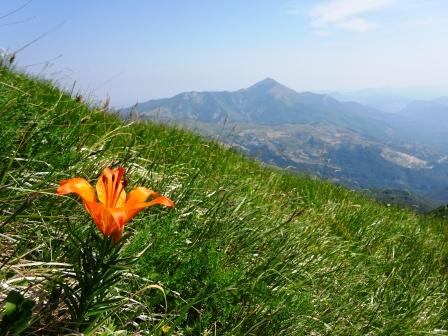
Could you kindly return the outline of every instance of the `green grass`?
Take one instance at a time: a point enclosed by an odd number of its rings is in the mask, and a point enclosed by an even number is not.
[[[407,210],[385,207],[346,189],[321,181],[268,168],[233,151],[188,132],[157,124],[127,124],[102,110],[74,100],[51,84],[0,68],[0,207],[1,299],[12,289],[26,289],[25,296],[40,297],[45,287],[45,277],[61,266],[44,263],[67,261],[66,226],[93,226],[76,197],[57,197],[54,193],[60,179],[77,176],[95,181],[102,169],[112,164],[120,164],[128,169],[131,186],[146,185],[176,201],[176,209],[149,208],[126,226],[129,241],[125,248],[126,253],[138,253],[145,249],[136,268],[137,277],[132,277],[113,290],[130,299],[122,309],[106,316],[100,329],[137,331],[150,335],[161,335],[161,325],[168,325],[183,335],[419,335],[447,333],[448,325],[448,224],[444,220],[419,216]],[[51,322],[35,315],[28,332],[32,334],[49,334]],[[158,284],[164,288],[168,306],[166,312],[163,295],[157,288],[144,286]]]

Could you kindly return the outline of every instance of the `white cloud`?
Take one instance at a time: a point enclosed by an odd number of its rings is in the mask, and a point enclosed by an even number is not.
[[[332,0],[316,6],[309,13],[313,21],[313,27],[320,31],[323,29],[338,28],[358,32],[365,32],[379,26],[379,24],[373,21],[364,18],[360,15],[367,13],[385,9],[391,6],[396,0]]]

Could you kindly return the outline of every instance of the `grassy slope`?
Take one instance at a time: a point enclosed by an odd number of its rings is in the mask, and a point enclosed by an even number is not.
[[[0,69],[0,120],[1,124],[0,207],[2,262],[9,261],[0,271],[0,279],[14,276],[13,265],[25,261],[63,261],[65,243],[62,228],[67,221],[79,225],[92,225],[76,199],[55,197],[53,193],[60,178],[79,176],[94,180],[104,166],[117,163],[127,166],[131,185],[145,185],[171,197],[177,203],[174,211],[153,208],[138,216],[126,229],[131,235],[128,251],[140,251],[149,245],[139,264],[138,273],[155,283],[160,283],[168,292],[168,315],[163,314],[161,297],[155,290],[140,296],[156,321],[140,321],[131,312],[106,321],[118,328],[130,328],[129,321],[137,321],[141,328],[156,333],[161,324],[168,324],[185,335],[207,334],[207,329],[220,335],[366,335],[421,333],[448,328],[447,276],[448,272],[447,225],[439,220],[427,220],[408,211],[384,207],[347,190],[330,184],[265,168],[232,151],[187,132],[152,124],[127,125],[97,109],[90,109],[56,90],[51,84],[40,82]],[[20,274],[40,270],[28,268]],[[133,290],[128,283],[122,290]],[[135,310],[135,315],[147,312]]]

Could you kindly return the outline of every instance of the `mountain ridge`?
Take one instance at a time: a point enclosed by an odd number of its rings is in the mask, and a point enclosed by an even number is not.
[[[246,88],[235,91],[194,91],[180,93],[170,98],[150,100],[139,104],[131,109],[147,117],[156,117],[162,119],[193,120],[218,123],[226,121],[235,122],[248,122],[262,124],[302,123],[326,122],[358,131],[369,137],[388,137],[388,125],[373,117],[378,111],[354,102],[342,103],[328,95],[309,92],[298,92],[268,77]],[[131,107],[121,112],[124,117],[130,112]]]
[[[448,173],[448,163],[443,160],[444,156],[439,152],[416,142],[412,135],[399,130],[392,120],[405,118],[395,113],[392,119],[387,114],[355,102],[341,102],[327,94],[317,94],[310,92],[298,92],[268,77],[248,87],[237,91],[185,92],[169,98],[147,101],[136,106],[132,113],[137,112],[140,118],[169,122],[184,123],[189,128],[233,146],[248,155],[258,157],[261,161],[297,171],[304,171],[356,189],[371,188],[376,189],[389,188],[409,190],[433,201],[437,204],[448,202]],[[131,110],[122,111],[122,116],[126,116]],[[222,131],[226,124],[229,131]]]

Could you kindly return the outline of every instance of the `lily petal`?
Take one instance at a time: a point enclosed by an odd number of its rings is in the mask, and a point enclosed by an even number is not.
[[[159,204],[159,205],[163,205],[167,207],[174,207],[174,202],[170,199],[168,197],[162,196],[160,196],[151,201],[146,203],[148,205],[146,206],[151,206]]]
[[[95,194],[94,190],[92,186],[89,182],[82,178],[71,178],[73,179],[62,180],[56,192],[60,195],[65,195],[70,193],[74,193],[81,197],[85,202],[95,202],[96,200]]]
[[[108,208],[109,211],[113,217],[118,226],[118,227],[115,231],[111,233],[111,236],[114,242],[116,242],[121,239],[124,227],[127,221],[126,210],[125,208]]]
[[[174,206],[174,202],[167,197],[163,196],[160,196],[149,202],[144,202],[136,204],[130,206],[126,206],[126,221],[130,220],[134,217],[141,211],[147,207],[153,206],[159,204],[159,205],[163,205],[168,207],[172,207]]]
[[[148,197],[152,196],[154,197],[158,197],[159,195],[155,192],[154,191],[144,187],[138,187],[134,189],[127,195],[126,206],[130,207],[140,203],[142,203],[146,201]]]
[[[122,231],[123,225],[121,225],[117,221],[112,213],[111,209],[106,208],[102,203],[96,202],[85,202],[85,206],[88,211],[92,217],[95,223],[102,234],[106,236],[110,236],[114,235],[118,231]]]

